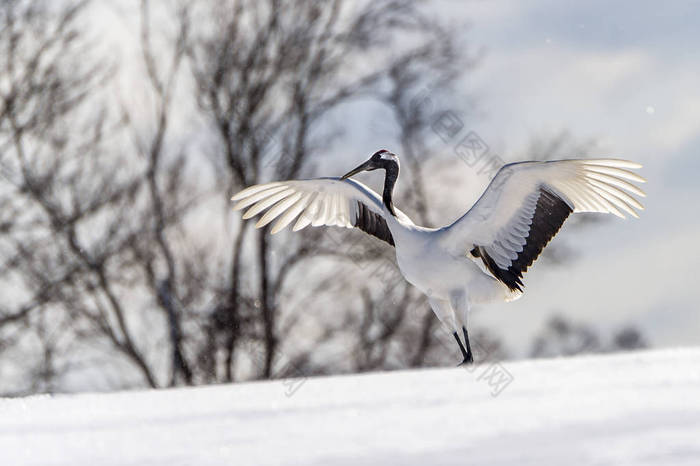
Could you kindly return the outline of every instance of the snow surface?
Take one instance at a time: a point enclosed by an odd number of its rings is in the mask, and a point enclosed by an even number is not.
[[[22,399],[0,399],[0,464],[4,466],[25,465],[238,465],[316,464],[331,465],[399,464],[477,464],[522,465],[571,464],[700,465],[700,349],[679,349],[576,358],[483,364],[468,370],[461,368],[438,369],[252,383],[171,390],[33,397]]]

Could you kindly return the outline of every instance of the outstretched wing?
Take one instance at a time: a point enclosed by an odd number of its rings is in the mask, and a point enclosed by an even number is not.
[[[625,219],[625,213],[638,217],[635,209],[643,211],[643,207],[631,194],[644,197],[645,193],[631,182],[644,183],[645,179],[628,170],[642,167],[638,164],[624,160],[601,159],[597,160],[568,160],[541,162],[527,162],[508,164],[501,168],[480,198],[467,213],[440,233],[443,246],[455,254],[467,254],[475,260],[482,261],[487,270],[512,290],[521,290],[523,274],[534,261],[572,212],[590,212],[611,213]]]
[[[355,227],[392,245],[394,241],[384,215],[381,199],[378,194],[363,184],[352,179],[326,178],[286,181],[257,185],[245,189],[233,196],[232,200],[236,202],[234,210],[248,209],[243,216],[244,220],[266,211],[256,224],[256,228],[262,227],[277,219],[271,231],[274,235],[296,220],[292,231],[297,231],[309,226],[337,226],[349,228]],[[397,211],[397,215],[407,218],[404,214]]]

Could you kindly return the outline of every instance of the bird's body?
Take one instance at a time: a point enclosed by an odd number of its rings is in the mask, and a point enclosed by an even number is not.
[[[404,223],[399,219],[387,222],[395,239],[397,264],[406,280],[430,298],[442,300],[451,300],[450,295],[468,290],[467,297],[470,304],[499,300],[512,300],[514,294],[500,282],[482,271],[478,264],[462,254],[455,254],[442,244],[444,229],[432,229]]]
[[[514,163],[501,168],[479,200],[460,218],[450,225],[436,229],[417,226],[393,204],[393,190],[399,174],[398,157],[384,150],[377,152],[364,164],[340,178],[324,178],[278,182],[250,187],[233,196],[236,210],[248,207],[244,219],[266,211],[256,226],[261,227],[277,219],[271,233],[276,233],[295,220],[294,232],[307,226],[329,226],[356,227],[394,246],[398,266],[405,279],[428,297],[431,307],[444,326],[453,333],[467,362],[471,362],[472,356],[466,328],[468,313],[472,305],[516,299],[522,295],[522,276],[572,212],[612,213],[624,218],[623,212],[633,215],[644,207],[630,194],[644,196],[643,192],[629,181],[644,182],[643,178],[628,170],[641,166],[632,162],[610,159]],[[353,174],[381,168],[387,172],[382,197],[363,184],[350,178]],[[464,346],[458,334],[461,327],[464,334]]]

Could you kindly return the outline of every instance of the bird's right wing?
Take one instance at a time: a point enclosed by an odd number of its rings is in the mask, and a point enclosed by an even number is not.
[[[337,226],[349,228],[355,227],[392,245],[394,241],[386,221],[381,199],[378,194],[363,184],[352,179],[325,178],[276,182],[252,186],[234,195],[231,201],[235,201],[234,210],[248,209],[243,216],[245,220],[266,211],[256,224],[256,228],[263,227],[279,217],[271,231],[272,235],[279,232],[296,219],[293,231],[297,231],[309,226]],[[411,222],[405,215],[397,210],[397,214],[405,222]]]

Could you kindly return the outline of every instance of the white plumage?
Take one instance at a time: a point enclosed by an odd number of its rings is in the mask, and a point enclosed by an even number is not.
[[[243,190],[233,196],[234,210],[241,210],[249,206],[242,219],[248,219],[279,202],[275,207],[269,210],[256,224],[256,228],[262,227],[277,219],[271,230],[271,234],[276,234],[296,220],[292,231],[298,231],[308,226],[338,226],[351,228],[355,226],[350,219],[356,218],[360,202],[377,215],[383,216],[382,200],[377,193],[362,183],[352,179],[328,178],[319,178],[308,180],[294,180],[257,185]],[[406,215],[396,210],[404,222],[413,224]]]
[[[393,206],[392,195],[399,171],[399,158],[387,150],[377,152],[366,162],[343,177],[276,182],[248,187],[234,196],[235,210],[247,209],[242,218],[247,219],[264,212],[255,227],[262,227],[274,221],[271,231],[273,235],[294,222],[293,231],[310,226],[356,227],[395,246],[398,266],[406,279],[428,296],[432,309],[458,341],[466,362],[473,361],[466,328],[468,310],[472,304],[515,299],[521,295],[523,274],[558,230],[570,213],[585,212],[611,213],[622,218],[627,214],[635,217],[644,206],[633,196],[644,197],[644,192],[632,182],[643,183],[644,179],[630,170],[641,168],[637,163],[613,159],[571,160],[513,163],[502,167],[479,199],[464,215],[449,226],[434,229],[417,226],[402,212]],[[365,185],[348,177],[362,170],[386,169],[384,191],[381,197]],[[465,349],[458,335],[460,325],[464,331]]]
[[[481,197],[467,213],[446,229],[447,235],[444,245],[456,251],[463,250],[470,244],[483,244],[499,266],[507,267],[524,245],[541,186],[548,188],[568,205],[575,212],[588,212],[611,213],[625,219],[625,213],[638,218],[635,209],[643,211],[643,206],[625,191],[644,197],[644,192],[628,181],[645,182],[643,178],[627,170],[642,167],[638,164],[624,160],[598,159],[594,160],[565,160],[549,162],[525,162],[510,164],[501,168]]]

